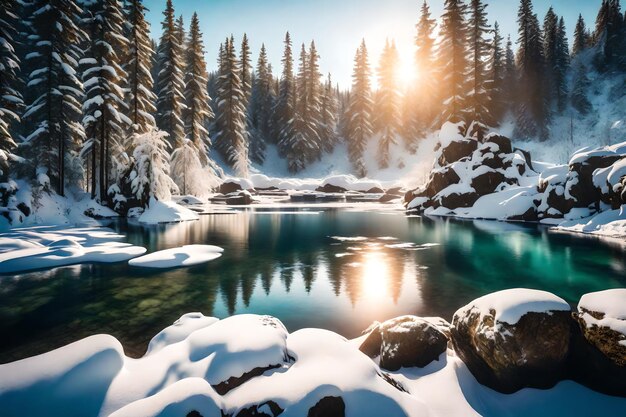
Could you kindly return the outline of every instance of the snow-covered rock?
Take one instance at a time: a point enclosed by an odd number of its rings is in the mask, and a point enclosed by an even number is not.
[[[208,262],[216,259],[222,256],[223,248],[211,245],[198,245],[185,245],[181,247],[166,249],[135,258],[129,261],[129,265],[133,266],[149,268],[171,268],[192,266]]]
[[[479,382],[501,392],[510,393],[526,387],[547,388],[554,386],[565,375],[569,350],[571,319],[569,304],[553,294],[543,291],[524,289],[510,289],[486,295],[469,303],[454,314],[451,330],[452,342],[456,352]]]
[[[151,199],[148,206],[139,217],[138,220],[141,223],[148,224],[171,223],[177,222],[198,220],[199,218],[198,214],[172,201],[163,201],[152,198]]]

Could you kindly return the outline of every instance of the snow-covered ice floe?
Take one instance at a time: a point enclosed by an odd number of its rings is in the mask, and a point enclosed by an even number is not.
[[[220,320],[190,312],[152,339],[147,355],[137,360],[125,356],[121,345],[113,336],[102,335],[93,336],[41,355],[0,366],[0,408],[3,416],[63,416],[72,415],[124,417],[183,417],[194,410],[204,417],[224,415],[236,416],[244,410],[264,411],[271,417],[279,414],[270,411],[279,407],[281,416],[302,417],[323,398],[340,397],[344,403],[346,417],[380,416],[417,417],[480,416],[556,416],[618,415],[626,406],[626,399],[599,394],[571,381],[564,381],[549,390],[525,389],[510,395],[501,394],[479,384],[451,348],[425,368],[403,368],[395,372],[386,372],[358,349],[362,338],[350,341],[332,332],[319,329],[303,329],[289,334],[280,321],[268,316],[242,315]]]
[[[152,198],[150,201],[148,206],[138,219],[140,223],[148,224],[171,223],[177,222],[198,220],[199,218],[198,214],[193,211],[178,204],[172,201],[162,201]]]
[[[82,263],[99,262],[108,263],[125,261],[145,253],[146,249],[142,247],[120,242],[124,237],[107,228],[88,227],[78,228],[71,228],[55,226],[41,226],[36,227],[13,229],[11,232],[0,234],[0,274],[9,274],[32,270],[58,267]]]
[[[223,248],[211,245],[201,245],[185,245],[181,247],[167,249],[155,252],[136,258],[130,260],[129,265],[140,267],[155,268],[170,268],[190,266],[201,264],[214,260],[222,256]]]

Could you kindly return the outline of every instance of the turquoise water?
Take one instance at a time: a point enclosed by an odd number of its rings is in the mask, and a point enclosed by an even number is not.
[[[348,337],[355,337],[374,320],[383,320],[403,314],[436,315],[450,320],[454,311],[473,299],[492,291],[515,287],[544,289],[556,293],[574,305],[585,292],[626,286],[626,253],[621,245],[608,243],[592,238],[553,233],[537,226],[408,217],[400,212],[310,209],[290,212],[245,211],[233,214],[202,216],[198,222],[146,227],[119,222],[110,226],[128,236],[128,242],[146,247],[151,251],[195,243],[220,245],[225,249],[224,256],[208,264],[184,269],[157,271],[130,267],[126,263],[81,265],[0,278],[0,363],[44,352],[95,333],[109,333],[120,339],[129,355],[142,356],[151,337],[186,312],[198,311],[219,317],[244,313],[270,314],[282,320],[290,331],[305,327],[319,327],[334,330]],[[333,239],[332,236],[359,238],[350,241]]]

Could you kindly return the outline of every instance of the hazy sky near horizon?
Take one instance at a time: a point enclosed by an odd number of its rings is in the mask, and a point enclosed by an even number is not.
[[[303,42],[307,45],[314,39],[321,57],[320,66],[322,73],[331,73],[334,81],[339,83],[342,88],[350,87],[354,54],[362,38],[366,41],[370,55],[370,63],[375,70],[386,38],[395,40],[405,72],[410,71],[414,49],[415,25],[419,18],[422,0],[179,0],[172,0],[177,16],[182,14],[187,28],[194,11],[198,13],[204,37],[208,69],[216,69],[219,44],[232,33],[238,46],[245,31],[251,43],[253,64],[255,64],[261,44],[265,43],[275,74],[279,74],[285,32],[290,31],[294,45],[296,60]],[[534,0],[535,11],[541,20],[552,4],[557,14],[564,16],[568,32],[571,37],[579,12],[584,16],[588,26],[593,26],[601,0]],[[511,34],[513,41],[516,41],[518,0],[490,0],[487,7],[490,22],[498,21],[504,35]],[[166,0],[144,0],[145,4],[150,10],[146,16],[152,27],[152,36],[157,39],[161,33],[161,23]],[[429,0],[433,18],[439,18],[443,8],[443,0]]]

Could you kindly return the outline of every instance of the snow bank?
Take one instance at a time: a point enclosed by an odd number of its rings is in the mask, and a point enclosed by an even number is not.
[[[548,313],[554,311],[570,311],[570,305],[559,297],[546,291],[516,288],[497,292],[486,295],[475,300],[455,313],[455,316],[464,317],[468,317],[467,310],[477,309],[481,314],[481,316],[490,314],[490,310],[495,310],[495,320],[499,322],[514,325],[527,313]]]
[[[185,246],[158,251],[136,258],[130,260],[129,265],[140,267],[153,268],[170,268],[196,265],[208,262],[218,258],[222,255],[223,249],[219,247],[210,245],[185,245]]]
[[[618,210],[609,210],[590,217],[574,220],[567,220],[560,223],[555,227],[555,230],[570,232],[583,233],[600,236],[615,237],[622,237],[626,236],[626,211],[625,206]]]
[[[167,223],[187,221],[198,220],[199,218],[198,214],[172,201],[162,201],[151,198],[149,205],[138,219],[140,223],[151,224]]]
[[[574,417],[593,415],[618,415],[626,406],[626,399],[599,394],[570,381],[563,381],[550,390],[525,389],[510,395],[500,394],[479,384],[451,349],[425,368],[404,368],[392,373],[383,372],[377,364],[357,349],[359,345],[329,331],[305,328],[289,335],[278,320],[265,316],[245,315],[219,320],[196,313],[189,313],[154,337],[147,354],[141,359],[125,358],[121,344],[111,336],[103,335],[92,336],[48,353],[0,366],[0,409],[3,416],[39,416],[182,417],[195,410],[204,416],[234,415],[250,407],[268,411],[267,401],[272,400],[284,411],[280,416],[301,417],[322,398],[330,396],[341,397],[344,402],[346,417],[381,416],[425,417],[478,416],[494,417],[505,415],[514,417],[566,415]],[[266,370],[223,395],[217,393],[215,385],[245,375],[256,369]],[[536,293],[537,304],[531,310],[550,311],[563,306]],[[580,301],[592,307],[600,302],[594,295]],[[609,298],[607,304],[625,312]],[[531,290],[522,290],[526,300]],[[507,306],[490,306],[502,310]],[[514,293],[504,298],[515,299]]]
[[[117,241],[125,237],[107,228],[71,228],[38,226],[38,227],[15,229],[11,232],[0,235],[0,274],[16,273],[31,270],[58,267],[82,263],[97,262],[109,263],[125,261],[145,253],[145,248]]]

